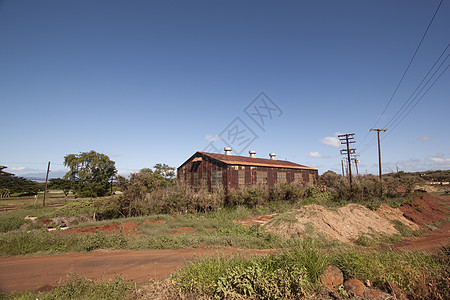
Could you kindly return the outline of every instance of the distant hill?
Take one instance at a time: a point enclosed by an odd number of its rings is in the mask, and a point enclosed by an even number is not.
[[[45,182],[46,174],[47,173],[28,173],[24,174],[18,174],[15,176],[22,177],[23,177],[30,180],[40,182]],[[61,171],[53,171],[49,173],[49,179],[54,178],[62,178],[65,174],[67,172]]]

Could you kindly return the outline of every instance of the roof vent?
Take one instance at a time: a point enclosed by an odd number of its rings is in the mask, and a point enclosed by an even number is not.
[[[225,154],[226,155],[231,155],[232,148],[230,147],[226,147],[224,148]]]
[[[271,160],[276,160],[276,154],[274,153],[270,153],[269,155]]]
[[[249,151],[249,153],[251,158],[255,158],[256,156],[256,151],[253,150]]]

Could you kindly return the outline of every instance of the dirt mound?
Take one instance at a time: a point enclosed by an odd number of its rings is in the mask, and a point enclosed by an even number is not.
[[[450,202],[444,198],[438,198],[427,193],[423,193],[420,197],[414,199],[406,204],[401,206],[400,209],[403,213],[406,218],[421,226],[432,224],[440,220],[444,219],[450,214],[450,210],[441,205],[441,203],[445,203],[450,204]]]
[[[132,222],[132,221],[130,222],[125,222],[121,223],[121,230],[124,235],[129,236],[134,236],[138,235],[138,225],[136,222]]]
[[[420,227],[404,217],[402,212],[398,209],[392,208],[384,204],[376,211],[372,211],[364,206],[356,204],[352,204],[336,209],[328,209],[318,205],[309,205],[297,210],[292,210],[275,218],[264,226],[267,231],[275,233],[287,238],[296,237],[312,236],[320,234],[331,240],[336,240],[348,243],[354,241],[362,235],[376,236],[382,234],[392,235],[400,233],[394,227],[393,220],[399,220],[411,230],[416,230]]]

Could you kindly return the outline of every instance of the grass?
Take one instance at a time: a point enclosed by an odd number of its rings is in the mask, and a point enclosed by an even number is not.
[[[14,232],[16,231],[0,234],[0,255],[17,255],[40,254],[51,254],[71,252],[81,252],[90,251],[98,249],[116,249],[125,248],[128,244],[126,238],[119,234],[104,234],[100,232],[93,234],[63,234],[39,230]]]
[[[19,300],[34,299],[50,300],[69,299],[91,300],[104,299],[138,299],[134,284],[123,280],[119,275],[113,280],[104,280],[96,282],[92,280],[83,278],[80,276],[72,273],[65,284],[58,285],[57,287],[49,292],[37,292],[33,291],[19,292],[14,292],[10,295],[0,294],[0,299],[15,299]]]
[[[138,223],[140,236],[125,236],[105,234],[98,232],[94,235],[64,234],[42,230],[38,230],[39,224],[24,220],[27,215],[45,218],[60,216],[77,216],[90,214],[94,201],[102,201],[102,199],[91,200],[87,199],[75,200],[64,200],[65,205],[61,208],[34,206],[30,206],[0,214],[0,255],[26,255],[36,253],[45,254],[89,251],[102,248],[113,249],[131,249],[135,250],[150,249],[170,249],[193,248],[202,246],[213,247],[233,246],[233,247],[258,249],[283,248],[298,241],[294,239],[286,239],[272,233],[265,232],[262,228],[256,226],[248,228],[232,221],[268,214],[287,212],[277,216],[270,222],[285,221],[294,222],[297,212],[288,212],[291,208],[300,206],[307,202],[314,202],[310,196],[294,204],[284,201],[269,202],[267,206],[250,208],[243,206],[229,207],[206,213],[198,213],[167,215],[162,214],[149,216],[103,220],[94,222],[81,223],[77,226],[96,226],[115,223],[132,222]],[[374,239],[369,237],[360,237],[356,243],[363,246],[371,246],[376,243],[400,241],[401,236]],[[176,236],[172,235],[180,227],[194,227],[194,232],[181,234]],[[153,224],[144,223],[145,220],[154,221],[163,220],[163,223]],[[313,234],[314,230],[312,224],[307,224],[308,233]],[[400,224],[396,224],[405,236],[409,234]]]
[[[357,278],[363,281],[368,280],[372,282],[375,286],[382,287],[387,280],[396,284],[410,296],[425,295],[432,297],[428,293],[437,292],[432,290],[439,285],[441,295],[446,295],[450,290],[449,282],[445,280],[449,273],[449,256],[444,254],[434,255],[418,252],[401,252],[393,250],[385,251],[363,251],[351,250],[336,253],[330,257],[330,262],[339,267],[343,272],[345,278]]]
[[[223,209],[206,214],[162,215],[117,219],[86,223],[77,226],[96,226],[115,223],[132,222],[139,223],[140,236],[124,236],[120,234],[106,234],[99,232],[92,234],[61,233],[57,231],[49,232],[44,229],[39,229],[39,224],[23,220],[24,215],[32,215],[41,217],[58,214],[55,208],[33,208],[8,212],[0,215],[3,233],[0,233],[0,255],[52,254],[57,253],[90,251],[101,248],[110,249],[170,249],[195,248],[203,245],[213,247],[231,246],[242,248],[254,248],[259,249],[284,247],[289,241],[256,227],[247,228],[239,224],[235,224],[232,220],[247,218],[258,214],[260,210],[241,207]],[[195,232],[187,234],[171,235],[178,227],[194,227]],[[82,201],[75,206],[71,204],[65,212],[71,215],[71,207],[85,207]],[[153,224],[144,224],[144,220],[156,221],[162,219],[165,223]],[[24,223],[28,224],[26,230],[22,227]]]
[[[294,249],[275,255],[246,257],[237,255],[233,256],[220,256],[200,260],[190,263],[171,277],[176,286],[186,293],[212,296],[216,298],[224,298],[253,297],[257,299],[276,299],[288,297],[305,295],[318,281],[327,263],[327,256],[320,253],[314,245],[313,239],[300,244]]]
[[[173,283],[186,294],[194,297],[237,298],[248,297],[257,299],[299,298],[313,295],[320,290],[320,277],[325,267],[329,264],[333,264],[339,267],[343,272],[345,279],[357,278],[362,281],[369,280],[376,287],[383,289],[387,281],[394,283],[400,287],[410,297],[414,299],[444,299],[450,291],[450,283],[447,278],[450,274],[448,250],[436,255],[414,252],[402,252],[391,250],[382,252],[376,251],[362,251],[346,248],[336,248],[332,251],[324,251],[324,244],[319,244],[314,240],[308,239],[283,252],[260,257],[248,257],[238,256],[230,257],[220,256],[198,260],[187,265],[172,276]]]

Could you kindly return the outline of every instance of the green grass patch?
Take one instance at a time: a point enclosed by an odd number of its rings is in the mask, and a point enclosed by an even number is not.
[[[450,259],[448,248],[437,255],[415,252],[402,252],[391,250],[382,252],[372,251],[362,251],[346,248],[335,248],[331,251],[324,251],[324,245],[312,239],[308,239],[287,250],[280,253],[257,257],[231,256],[217,256],[213,258],[204,258],[188,264],[172,276],[172,281],[183,293],[192,297],[235,298],[270,299],[310,297],[320,290],[320,277],[325,267],[329,264],[333,264],[337,266],[343,271],[345,279],[357,278],[362,281],[369,280],[374,286],[382,289],[388,280],[396,284],[412,298],[429,299],[444,299],[450,290],[450,284],[448,280]]]
[[[131,299],[136,297],[135,285],[131,282],[127,282],[118,276],[113,280],[109,280],[95,281],[83,278],[77,274],[71,274],[65,284],[59,285],[54,289],[48,292],[39,292],[29,291],[21,293],[19,292],[14,292],[9,295],[0,295],[0,299],[15,299],[19,300],[38,299],[46,300],[73,299],[89,300],[106,299]]]
[[[270,255],[255,257],[231,256],[218,256],[214,258],[209,258],[190,263],[171,277],[173,281],[183,292],[219,298],[230,298],[251,297],[257,299],[274,299],[304,296],[317,282],[327,263],[327,256],[317,250],[312,241],[308,240],[295,248],[277,255]]]
[[[420,252],[401,252],[393,250],[381,252],[373,251],[362,251],[353,250],[337,252],[330,257],[330,262],[336,265],[343,271],[345,279],[352,278],[357,278],[363,281],[368,280],[378,287],[382,287],[387,280],[396,284],[410,296],[415,298],[419,295],[424,299],[433,298],[430,293],[437,292],[435,287],[440,286],[442,295],[446,295],[450,290],[448,279],[449,271],[449,255],[433,255]]]
[[[106,234],[99,232],[92,234],[67,234],[43,231],[43,230],[9,232],[0,235],[0,255],[11,255],[46,254],[50,254],[70,252],[84,252],[99,249],[119,249],[128,247],[126,238],[121,235],[115,234]]]

